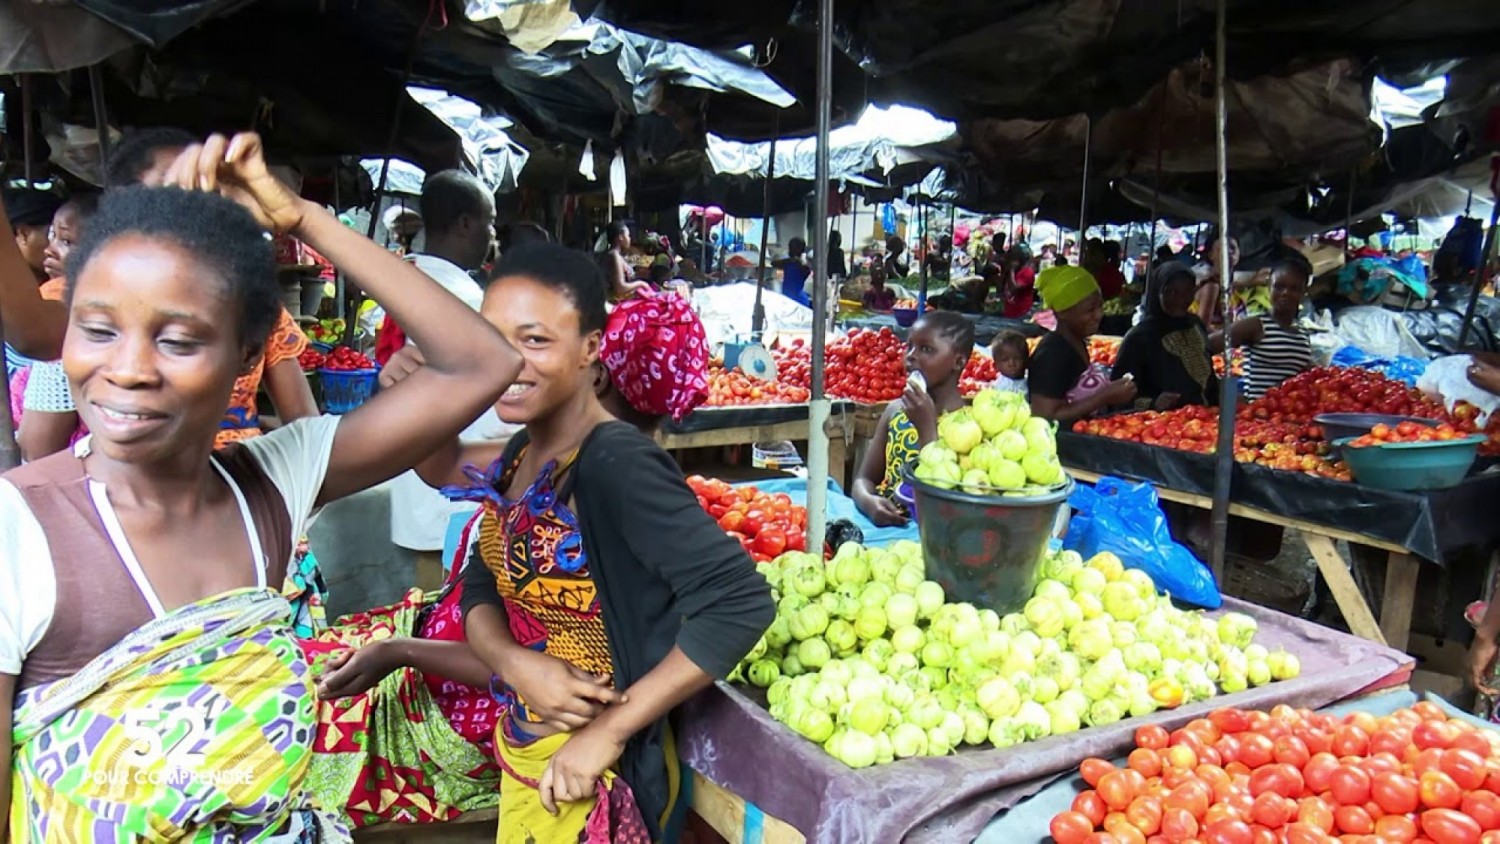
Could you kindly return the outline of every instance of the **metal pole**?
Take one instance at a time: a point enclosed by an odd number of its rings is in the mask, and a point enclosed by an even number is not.
[[[829,441],[826,428],[830,407],[824,393],[825,365],[824,361],[828,303],[827,250],[828,228],[826,222],[829,185],[829,141],[831,110],[833,0],[820,0],[816,115],[817,131],[815,182],[818,227],[814,232],[818,260],[814,262],[813,318],[811,352],[812,364],[809,418],[809,439],[807,503],[808,513],[807,546],[814,553],[821,553],[825,540]]]
[[[1092,118],[1086,116],[1086,132],[1080,208],[1079,239],[1080,258],[1082,253],[1083,243],[1086,238],[1087,222],[1088,183],[1090,173],[1092,133]]]
[[[367,228],[367,238],[373,242],[380,218],[380,204],[388,183],[388,173],[393,152],[399,136],[406,90],[411,80],[415,58],[430,18],[430,13],[415,34],[406,58],[400,89],[397,94],[385,147],[385,153],[377,185],[369,224]],[[352,347],[359,321],[358,317],[364,297],[363,290],[356,286],[351,302],[346,304],[346,324],[343,342]]]
[[[29,74],[23,74],[19,76],[22,105],[23,133],[23,167],[24,177],[29,187],[35,183],[33,163],[33,150],[32,145],[34,137],[31,86],[31,79]]]
[[[100,173],[102,185],[106,188],[110,187],[108,180],[107,167],[110,151],[109,131],[103,86],[102,71],[100,65],[96,64],[89,67],[88,72],[93,110],[98,136],[98,144],[100,160]]]
[[[1234,425],[1237,390],[1232,370],[1232,350],[1226,343],[1224,376],[1222,380],[1211,522],[1212,538],[1210,566],[1216,580],[1222,584],[1224,578],[1230,498],[1234,463]],[[1226,67],[1226,0],[1218,0],[1216,20],[1215,99],[1215,131],[1217,166],[1217,182],[1220,236],[1218,241],[1220,278],[1226,329],[1232,314],[1232,274],[1229,255],[1229,219],[1226,128],[1227,124]]]
[[[1496,197],[1479,267],[1476,274],[1466,308],[1462,327],[1458,342],[1458,350],[1462,351],[1471,328],[1476,310],[1478,298],[1485,282],[1485,276],[1491,255],[1495,245],[1497,224],[1500,224],[1500,197]]]

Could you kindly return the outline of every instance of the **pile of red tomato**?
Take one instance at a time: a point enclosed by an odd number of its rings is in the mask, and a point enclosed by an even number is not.
[[[1459,439],[1465,436],[1448,423],[1443,423],[1433,427],[1410,421],[1403,421],[1393,427],[1385,424],[1375,425],[1369,433],[1359,437],[1348,443],[1348,447],[1362,448],[1392,443],[1402,443],[1448,441]]]
[[[1305,422],[1322,413],[1369,413],[1442,419],[1446,414],[1443,406],[1412,387],[1371,370],[1356,368],[1321,367],[1309,370],[1286,381],[1240,409],[1238,417],[1242,419]]]
[[[899,398],[904,390],[907,377],[904,361],[906,343],[888,327],[875,330],[854,328],[825,346],[825,391],[828,396],[867,404],[884,403]],[[806,388],[810,387],[810,349],[798,338],[787,344],[773,348],[772,353],[778,364],[778,380],[791,385]]]
[[[1079,771],[1090,788],[1077,796],[1070,809],[1053,817],[1049,830],[1057,844],[1276,844],[1419,842],[1423,844],[1500,844],[1500,737],[1456,719],[1451,721],[1437,704],[1423,702],[1383,717],[1358,712],[1341,718],[1280,705],[1268,712],[1220,709],[1171,733],[1158,725],[1139,727],[1125,768],[1099,758],[1084,760]]]
[[[323,367],[325,363],[326,355],[315,348],[309,347],[300,354],[298,358],[300,367],[305,371],[312,371]]]
[[[338,346],[325,356],[321,368],[337,371],[351,371],[371,369],[376,368],[374,362],[365,355],[346,346]]]
[[[794,385],[781,380],[769,381],[758,380],[750,377],[738,369],[728,370],[720,366],[711,366],[709,373],[709,396],[705,406],[716,407],[807,402],[810,394],[807,388]]]
[[[998,371],[992,358],[975,351],[971,355],[960,378],[960,393],[965,396],[972,396],[981,390],[992,385],[998,377]]]
[[[733,487],[725,481],[694,475],[685,480],[695,494],[701,507],[732,537],[739,541],[755,562],[768,562],[787,551],[804,551],[806,546],[807,511],[805,507],[795,505],[785,493],[767,494],[752,486]]]

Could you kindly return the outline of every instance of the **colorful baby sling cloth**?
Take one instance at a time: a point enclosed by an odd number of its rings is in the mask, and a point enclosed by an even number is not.
[[[69,678],[26,689],[17,695],[14,716],[10,837],[17,844],[52,842],[301,842],[349,841],[348,833],[314,810],[304,789],[314,737],[313,691],[307,665],[288,628],[290,609],[285,599],[266,589],[239,589],[185,606],[145,623]]]

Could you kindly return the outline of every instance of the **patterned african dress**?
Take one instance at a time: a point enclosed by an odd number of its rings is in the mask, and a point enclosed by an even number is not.
[[[888,424],[885,448],[885,471],[884,476],[876,491],[881,496],[895,500],[895,494],[904,481],[903,473],[908,464],[917,459],[920,450],[918,444],[918,433],[914,425],[909,419],[903,408],[894,414]]]
[[[493,574],[513,638],[519,644],[565,661],[590,674],[614,676],[614,669],[596,585],[592,579],[577,517],[567,505],[569,483],[559,481],[573,465],[577,452],[562,463],[550,460],[516,501],[507,500],[501,491],[509,488],[526,450],[522,446],[506,467],[492,466],[486,480],[499,473],[499,482],[478,486],[471,494],[482,499],[476,547],[479,561]],[[550,841],[625,844],[650,840],[628,785],[611,771],[604,772],[593,799],[560,804],[556,816],[542,808],[536,790],[550,758],[569,738],[568,732],[534,737],[527,728],[542,721],[514,688],[496,678],[493,690],[504,711],[496,733],[497,760],[501,768],[500,811],[502,819],[496,838],[502,844]]]
[[[501,708],[488,691],[404,667],[361,694],[317,704],[317,733],[308,783],[321,806],[340,808],[351,825],[357,828],[388,822],[416,824],[450,821],[467,811],[496,806],[501,778],[494,757],[493,737]],[[317,671],[333,655],[387,638],[415,637],[430,641],[464,642],[461,566],[455,565],[443,590],[434,597],[413,588],[401,603],[340,618],[335,626],[299,644]]]
[[[229,405],[216,436],[215,447],[221,448],[230,443],[261,435],[256,399],[266,371],[284,361],[298,358],[308,347],[309,340],[289,313],[283,307],[278,321],[267,340],[264,353],[261,360],[252,371],[236,380]]]

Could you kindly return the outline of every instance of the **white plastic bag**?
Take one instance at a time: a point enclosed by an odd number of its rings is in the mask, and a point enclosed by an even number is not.
[[[1467,372],[1473,361],[1470,355],[1454,355],[1433,360],[1416,384],[1419,390],[1442,401],[1450,413],[1459,401],[1467,401],[1480,409],[1481,414],[1475,421],[1482,429],[1491,414],[1500,406],[1500,397],[1469,383]]]
[[[1348,308],[1340,312],[1336,331],[1341,338],[1350,344],[1373,356],[1391,359],[1404,356],[1421,360],[1429,358],[1431,354],[1409,331],[1398,313],[1376,306],[1358,306]]]

